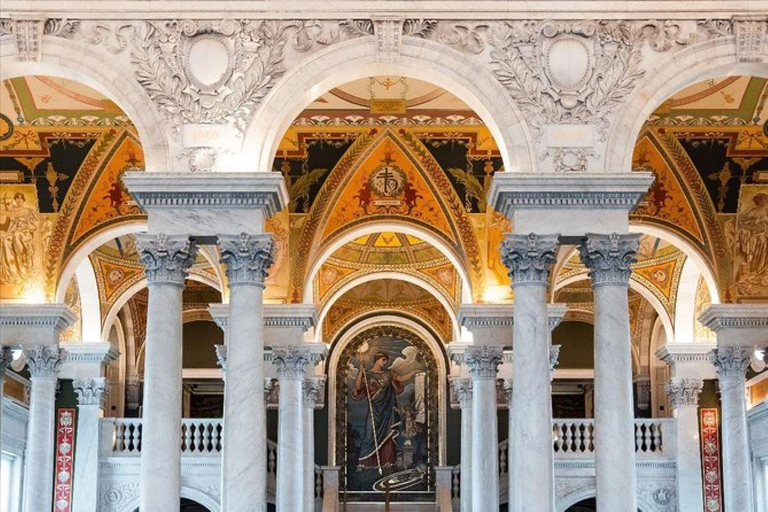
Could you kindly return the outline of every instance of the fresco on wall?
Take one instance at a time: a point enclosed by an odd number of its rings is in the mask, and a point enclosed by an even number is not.
[[[768,297],[768,185],[757,186],[743,185],[741,189],[741,195],[737,220],[737,231],[736,252],[734,257],[736,285],[739,295],[754,297]]]
[[[347,499],[357,501],[384,501],[384,495],[388,490],[392,501],[424,501],[433,499],[434,481],[434,467],[437,461],[437,375],[436,362],[425,342],[409,331],[392,327],[377,327],[360,334],[346,346],[339,361],[337,376],[337,461],[342,467],[342,488],[347,494]]]

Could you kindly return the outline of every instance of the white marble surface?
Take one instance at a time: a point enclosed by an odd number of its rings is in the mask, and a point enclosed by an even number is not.
[[[514,511],[525,512],[554,512],[554,500],[543,498],[554,496],[551,395],[549,325],[547,314],[546,283],[541,281],[541,285],[528,284],[515,287],[515,314],[513,343],[514,389],[512,401],[513,441],[513,471],[510,475],[510,485],[514,485]]]
[[[182,287],[165,283],[154,283],[149,286],[143,404],[143,421],[140,478],[140,496],[141,510],[173,511],[179,509],[180,503],[182,380]]]
[[[598,509],[613,512],[637,512],[637,489],[631,359],[631,348],[628,303],[628,287],[623,285],[603,284],[594,289],[595,305],[595,328],[594,332],[595,356],[595,451],[597,502]]]
[[[455,392],[458,398],[461,412],[461,431],[460,464],[461,471],[460,476],[460,508],[461,512],[472,512],[472,459],[473,425],[472,388],[470,379],[466,378],[460,378],[453,381]]]
[[[751,458],[747,426],[747,419],[745,393],[745,376],[723,378],[721,375],[720,384],[721,396],[723,459],[723,495],[725,511],[754,512],[751,466]]]
[[[495,378],[481,378],[473,376],[472,381],[473,392],[472,407],[472,461],[471,474],[472,496],[472,511],[487,511],[498,510],[499,506],[498,435],[497,431],[496,386]]]
[[[303,470],[304,480],[303,494],[304,492],[303,507],[303,512],[313,512],[315,503],[315,471],[314,424],[314,406],[309,406],[305,403],[302,409],[304,460],[304,466]]]
[[[290,375],[282,374],[280,378],[280,385],[278,429],[277,480],[276,503],[277,509],[283,512],[304,512],[304,492],[305,480],[302,476],[304,469],[304,438],[302,416],[303,410],[302,376],[298,375]]]
[[[79,386],[84,392],[78,399],[78,408],[76,440],[76,455],[74,463],[74,469],[72,505],[73,509],[79,512],[99,512],[99,446],[100,412],[104,390],[105,380],[104,377],[90,380],[74,381],[73,385],[77,391]]]
[[[227,364],[225,388],[223,457],[222,468],[223,494],[227,512],[261,512],[266,510],[267,453],[266,448],[266,415],[263,386],[264,379],[263,312],[263,290],[259,285],[234,285],[230,290],[230,307],[228,321]]]
[[[52,510],[54,461],[55,445],[54,441],[55,409],[55,401],[57,377],[32,377],[30,397],[29,417],[26,454],[26,461],[24,471],[23,512],[39,512]]]

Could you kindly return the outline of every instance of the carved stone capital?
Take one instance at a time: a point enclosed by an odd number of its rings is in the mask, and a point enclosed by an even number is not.
[[[593,287],[598,287],[604,285],[621,285],[628,286],[631,271],[631,264],[636,261],[636,254],[639,247],[640,234],[628,234],[622,235],[613,233],[608,235],[596,234],[588,234],[585,240],[579,245],[579,249],[582,261],[588,268]]]
[[[527,235],[507,235],[500,248],[502,261],[509,270],[509,274],[513,281],[513,287],[524,285],[531,285],[546,286],[551,265],[555,260],[555,252],[558,242],[558,235],[538,235],[531,233]]]
[[[276,365],[279,379],[298,379],[304,376],[306,366],[317,362],[323,358],[315,353],[307,347],[291,346],[273,348],[272,362]]]
[[[12,348],[5,346],[0,346],[0,386],[2,386],[2,380],[4,376],[5,372],[7,368],[10,364],[12,360]]]
[[[217,358],[217,364],[220,366],[222,373],[226,374],[227,352],[227,345],[218,344],[214,345]]]
[[[472,402],[472,384],[471,379],[465,378],[452,378],[450,381],[452,391],[461,409],[467,409],[471,408]]]
[[[172,236],[161,233],[157,235],[141,234],[136,235],[141,263],[143,263],[149,286],[156,283],[170,284],[183,287],[188,274],[188,270],[194,263],[197,252],[197,246],[186,236],[176,235]]]
[[[766,34],[766,29],[768,25],[764,16],[758,17],[734,17],[734,30],[736,41],[736,48],[737,58],[739,62],[762,62],[761,56]]]
[[[559,363],[559,358],[561,347],[561,345],[551,345],[549,352],[549,358],[550,372],[551,378],[553,378],[555,369]]]
[[[56,379],[62,364],[66,359],[67,355],[66,351],[54,345],[41,345],[24,351],[30,373],[32,378],[37,378]]]
[[[88,378],[84,379],[77,379],[73,380],[73,387],[78,399],[78,405],[82,406],[87,405],[96,405],[103,407],[106,398],[108,393],[108,383],[105,378]]]
[[[722,347],[711,351],[709,357],[710,361],[715,367],[719,376],[720,380],[739,379],[745,379],[747,368],[750,362],[753,351],[749,349],[740,347]]]
[[[263,288],[268,274],[267,272],[274,260],[275,245],[270,234],[254,235],[243,233],[235,236],[227,235],[220,235],[218,239],[221,252],[221,262],[227,266],[226,271],[230,287],[238,285],[256,285]]]
[[[467,347],[464,353],[463,359],[469,370],[472,379],[495,379],[497,374],[498,368],[502,361],[503,351],[501,347],[484,345],[482,346],[475,346]]]
[[[315,377],[313,378],[308,378],[303,380],[303,403],[305,407],[312,408],[316,408],[322,405],[324,397],[325,387],[325,377]]]
[[[703,380],[691,378],[672,378],[665,384],[665,390],[673,407],[688,406],[694,406],[698,405],[699,395],[703,387]]]
[[[45,17],[38,18],[14,19],[12,24],[16,45],[18,60],[22,62],[32,61],[36,62],[41,60],[42,54],[42,37],[45,30]]]

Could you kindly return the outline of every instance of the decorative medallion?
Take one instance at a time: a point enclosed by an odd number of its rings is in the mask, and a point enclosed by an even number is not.
[[[407,178],[404,171],[394,163],[391,152],[387,151],[384,158],[381,160],[383,164],[376,168],[370,175],[369,182],[372,191],[382,197],[382,199],[374,200],[373,204],[377,206],[401,205],[403,201],[395,197],[401,194],[407,183]]]

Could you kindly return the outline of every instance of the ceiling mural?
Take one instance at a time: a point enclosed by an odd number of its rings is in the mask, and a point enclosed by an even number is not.
[[[636,146],[633,164],[636,169],[653,171],[658,179],[634,215],[635,220],[659,225],[676,232],[696,246],[715,273],[725,302],[763,300],[768,298],[768,259],[763,255],[768,244],[768,168],[768,79],[734,76],[704,81],[681,91],[660,105],[647,121]]]
[[[142,150],[133,125],[115,104],[93,89],[70,80],[41,76],[28,76],[3,81],[0,91],[0,171],[0,208],[3,243],[0,282],[0,297],[7,299],[28,299],[34,296],[51,297],[62,264],[83,242],[98,230],[115,223],[144,216],[120,182],[119,176],[127,170],[142,170],[144,166]]]
[[[452,325],[450,316],[441,303],[430,293],[414,284],[398,280],[382,279],[361,284],[344,293],[330,308],[323,324],[323,339],[329,343],[353,320],[369,313],[401,314],[426,323],[444,342],[452,341]]]

